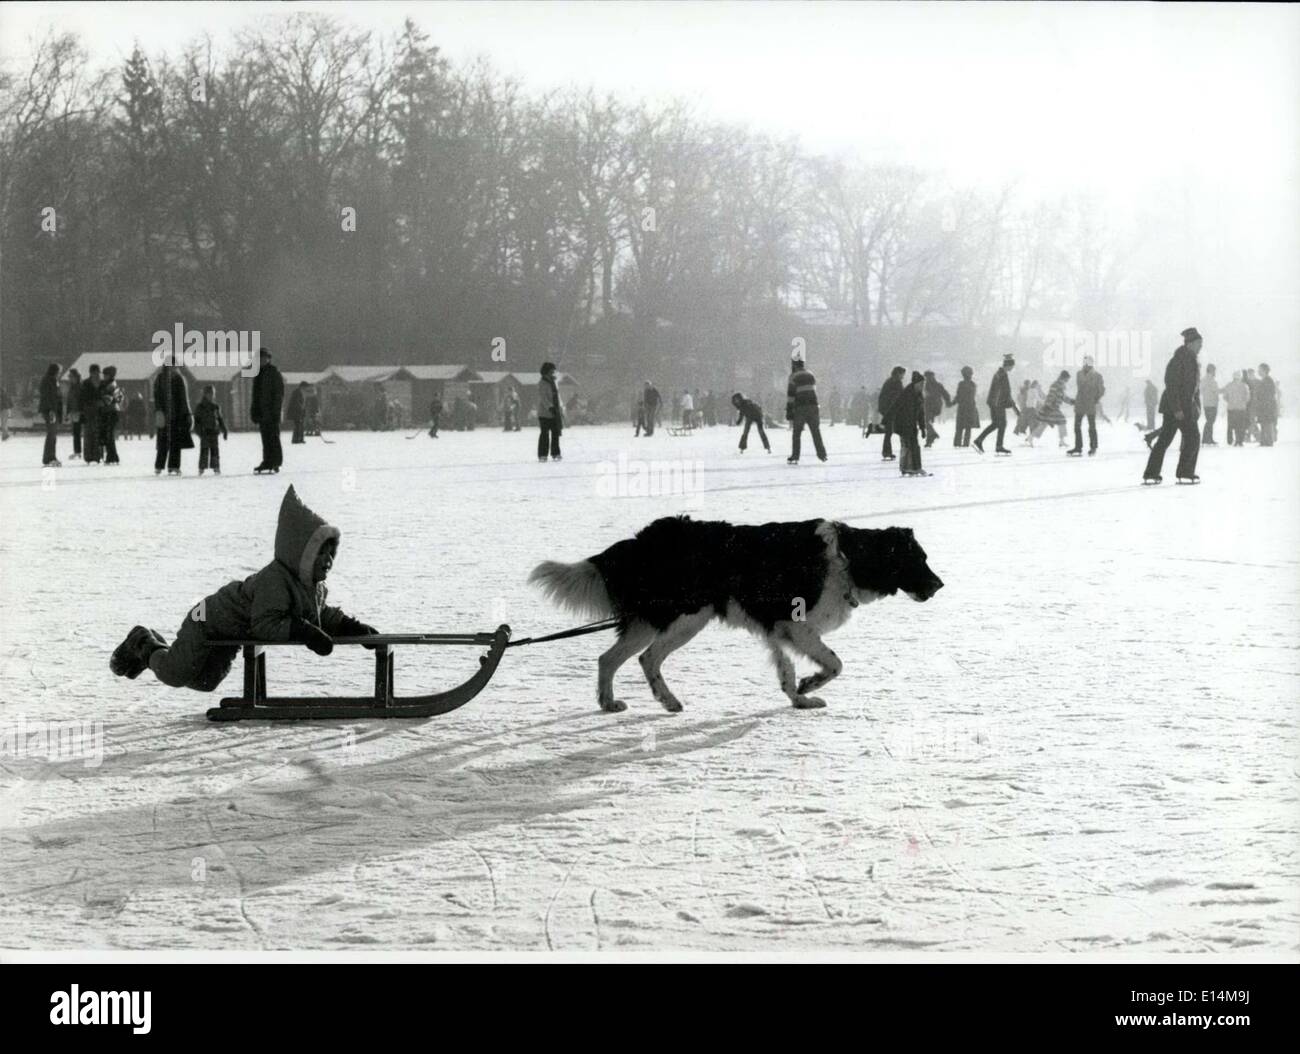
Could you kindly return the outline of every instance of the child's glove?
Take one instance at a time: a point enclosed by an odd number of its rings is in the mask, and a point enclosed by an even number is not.
[[[358,637],[376,635],[381,631],[348,615],[343,615],[339,622],[338,635],[348,637],[356,636]],[[374,647],[363,645],[369,649]]]
[[[222,436],[223,434],[223,439],[224,441],[228,441],[228,433],[227,431],[223,431]]]
[[[327,656],[333,651],[333,643],[329,635],[315,625],[300,619],[292,619],[290,629],[290,640],[294,642],[304,644],[319,656]]]

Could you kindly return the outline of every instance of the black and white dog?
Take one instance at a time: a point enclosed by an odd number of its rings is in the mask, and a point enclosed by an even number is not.
[[[595,616],[620,618],[617,642],[598,659],[598,701],[604,711],[619,712],[627,707],[612,694],[615,671],[637,653],[654,697],[671,713],[683,707],[664,682],[660,669],[668,655],[688,642],[715,617],[763,637],[777,666],[782,690],[799,709],[825,706],[823,700],[808,694],[841,673],[842,662],[820,637],[846,623],[855,607],[901,591],[918,601],[928,600],[943,586],[909,528],[857,529],[828,520],[741,526],[680,516],[655,520],[636,535],[578,563],[543,562],[529,576],[559,605]],[[820,669],[797,683],[788,650],[811,659]]]

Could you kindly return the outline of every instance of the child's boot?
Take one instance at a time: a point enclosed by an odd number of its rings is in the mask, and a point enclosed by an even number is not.
[[[154,630],[138,625],[133,627],[114,651],[110,660],[110,669],[116,675],[135,679],[147,668],[149,658],[157,648],[166,646],[164,641]]]

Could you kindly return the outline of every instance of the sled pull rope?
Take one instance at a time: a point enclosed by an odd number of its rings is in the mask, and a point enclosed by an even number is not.
[[[616,628],[622,620],[618,618],[609,618],[567,630],[539,637],[524,638],[508,642],[505,646],[509,648],[530,644],[546,642],[603,631]]]

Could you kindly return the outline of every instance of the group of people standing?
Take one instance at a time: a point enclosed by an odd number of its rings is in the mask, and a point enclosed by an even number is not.
[[[1230,382],[1220,387],[1215,364],[1208,364],[1198,383],[1198,392],[1205,419],[1201,437],[1202,445],[1219,445],[1214,438],[1214,426],[1217,420],[1220,401],[1224,404],[1226,415],[1226,445],[1243,446],[1247,441],[1256,442],[1263,447],[1273,446],[1276,440],[1279,405],[1277,386],[1267,363],[1261,363],[1257,371],[1251,368],[1235,371]],[[1157,429],[1147,433],[1152,437]]]
[[[72,459],[82,459],[87,463],[121,464],[116,444],[119,425],[126,418],[126,435],[142,435],[143,397],[138,394],[130,402],[116,379],[117,369],[110,365],[102,371],[97,363],[89,367],[87,377],[83,379],[75,368],[70,368],[65,379],[59,364],[51,362],[41,380],[38,398],[38,413],[45,423],[46,431],[42,460],[45,467],[60,467],[62,463],[57,456],[57,436],[59,427],[66,418],[71,424],[73,448]],[[62,385],[66,381],[66,397]]]

